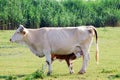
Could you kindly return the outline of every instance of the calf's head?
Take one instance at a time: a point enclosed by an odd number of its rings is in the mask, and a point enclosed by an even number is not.
[[[25,26],[21,25],[19,27],[10,39],[11,42],[22,43],[23,41],[23,39],[27,31],[24,27]]]

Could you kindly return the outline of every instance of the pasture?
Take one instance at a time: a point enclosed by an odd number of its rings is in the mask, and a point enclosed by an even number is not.
[[[120,29],[119,27],[115,28],[111,27],[108,27],[104,28],[98,28],[97,31],[98,29],[99,49],[99,54],[100,56],[99,65],[96,64],[95,57],[95,40],[94,40],[90,50],[90,60],[88,64],[87,71],[84,75],[82,75],[78,74],[79,69],[80,70],[82,62],[82,58],[80,58],[74,61],[73,66],[75,73],[71,75],[69,72],[67,65],[65,62],[66,61],[59,62],[59,60],[55,60],[52,65],[53,71],[52,75],[50,76],[45,76],[44,79],[47,80],[62,80],[60,79],[69,80],[120,80]],[[41,69],[43,65],[45,62],[45,58],[40,58],[32,54],[28,48],[26,46],[17,44],[15,43],[10,43],[9,40],[12,35],[15,31],[11,30],[1,30],[0,33],[0,80],[4,80],[8,78],[7,77],[11,76],[15,76],[17,80],[24,80],[26,76],[34,72],[39,69]],[[40,78],[36,79],[39,80]],[[47,73],[47,68],[46,71]]]

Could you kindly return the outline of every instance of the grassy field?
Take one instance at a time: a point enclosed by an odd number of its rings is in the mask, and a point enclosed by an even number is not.
[[[120,80],[120,28],[113,28],[107,27],[109,28],[100,28],[96,29],[98,30],[100,55],[100,61],[99,65],[96,65],[95,56],[95,40],[93,43],[91,47],[90,54],[91,54],[89,63],[87,68],[87,72],[83,75],[78,74],[79,69],[80,70],[82,62],[82,58],[80,58],[74,61],[73,66],[74,71],[75,69],[75,73],[71,75],[70,76],[69,71],[65,61],[59,62],[59,60],[57,60],[52,64],[53,70],[53,72],[51,76],[47,76],[43,79],[48,80],[62,80],[60,79],[69,80]],[[15,31],[0,31],[0,80],[8,80],[6,79],[10,76],[14,76],[18,78],[13,79],[22,80],[24,80],[27,75],[31,74],[37,70],[37,69],[41,69],[45,61],[45,58],[39,58],[31,53],[29,49],[26,46],[17,44],[15,43],[11,43],[9,42],[9,38],[11,37],[14,32]],[[41,78],[37,79],[39,80]],[[47,73],[47,70],[46,71]]]

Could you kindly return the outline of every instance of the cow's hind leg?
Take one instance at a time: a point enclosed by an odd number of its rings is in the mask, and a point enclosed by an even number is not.
[[[79,74],[84,74],[86,71],[87,64],[89,59],[89,54],[87,50],[83,50],[83,62],[81,70],[80,69]]]

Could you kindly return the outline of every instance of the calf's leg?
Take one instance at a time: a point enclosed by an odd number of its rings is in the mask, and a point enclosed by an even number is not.
[[[71,74],[75,73],[74,72],[72,65],[72,63],[70,59],[65,59],[66,62],[68,66],[70,73]]]

